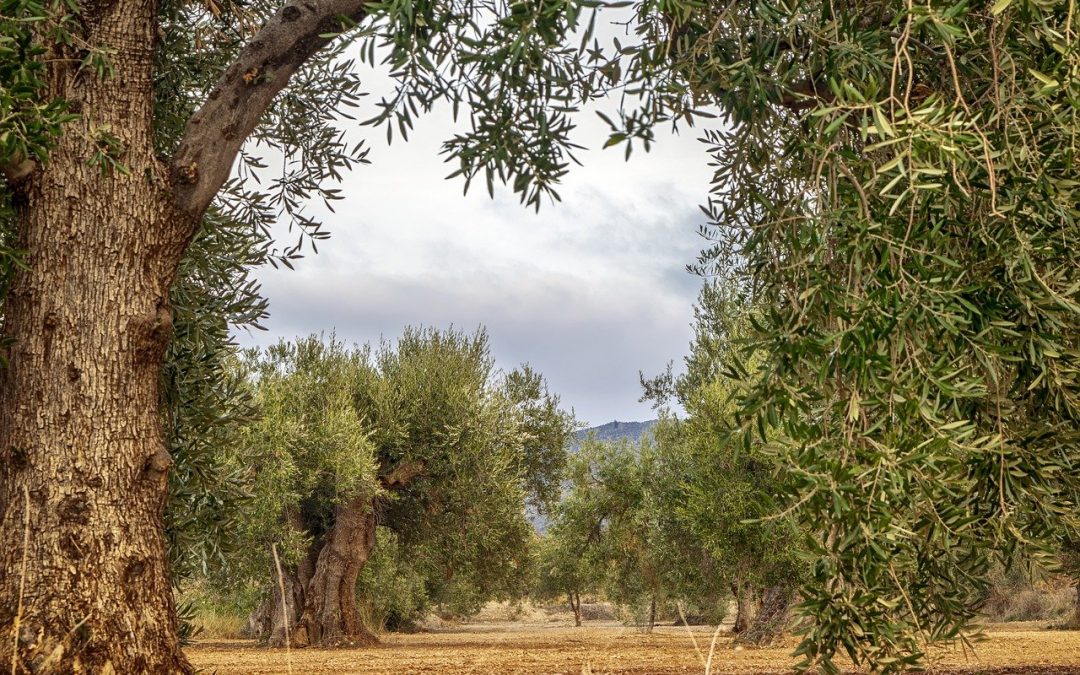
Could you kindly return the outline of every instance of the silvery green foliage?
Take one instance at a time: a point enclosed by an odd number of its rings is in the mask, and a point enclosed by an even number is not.
[[[416,618],[410,614],[434,603],[462,616],[476,612],[487,600],[519,598],[526,593],[531,569],[529,554],[533,531],[525,515],[525,499],[539,504],[547,485],[557,484],[566,458],[564,443],[573,427],[569,416],[558,408],[543,379],[531,369],[506,377],[495,370],[485,332],[466,334],[455,330],[409,329],[397,340],[383,342],[378,348],[348,347],[333,337],[312,336],[245,355],[246,380],[262,416],[242,429],[243,443],[225,449],[224,464],[240,471],[251,470],[253,498],[236,523],[234,541],[241,545],[227,556],[230,564],[214,572],[210,579],[224,592],[267,585],[270,543],[281,542],[288,562],[302,559],[334,525],[335,506],[357,496],[370,497],[382,535],[391,534],[394,541],[380,549],[379,567],[361,582],[362,602],[403,622]],[[533,462],[541,439],[561,444],[542,450],[543,462]],[[390,607],[398,596],[409,596],[413,610]]]
[[[360,124],[354,117],[362,93],[358,73],[365,65],[389,68],[399,87],[369,122],[405,136],[417,114],[444,100],[472,120],[471,129],[447,141],[447,158],[458,159],[466,181],[483,172],[490,190],[495,180],[507,181],[526,203],[538,207],[570,162],[569,113],[589,92],[579,77],[578,51],[563,45],[569,32],[577,28],[583,8],[574,2],[504,4],[495,2],[415,3],[410,1],[372,4],[361,26],[342,21],[340,37],[306,64],[273,103],[243,149],[234,176],[219,193],[200,226],[183,263],[172,296],[176,329],[163,376],[166,432],[176,464],[168,516],[175,570],[181,575],[220,558],[232,511],[244,497],[243,476],[226,472],[214,458],[214,446],[237,444],[239,427],[256,412],[228,363],[235,349],[230,336],[236,328],[256,328],[268,309],[251,272],[264,264],[288,266],[329,235],[309,211],[317,201],[332,209],[342,175],[367,161],[365,144],[346,144],[344,129]],[[110,77],[109,51],[83,42],[78,4],[11,1],[0,14],[0,167],[26,159],[42,164],[69,115],[63,100],[43,100],[43,54],[53,46],[78,58],[87,76]],[[161,3],[154,79],[156,144],[162,159],[167,161],[181,140],[186,123],[228,65],[281,3],[263,0],[249,2],[172,0]],[[0,322],[2,326],[2,295],[19,260],[5,210],[0,216]],[[86,159],[106,169],[124,171],[120,152]],[[0,184],[5,209],[10,189]]]
[[[816,534],[808,543],[817,559],[803,593],[803,669],[834,671],[838,652],[876,670],[920,668],[931,644],[968,639],[990,561],[1020,548],[1046,554],[1074,527],[1080,460],[1077,425],[1080,408],[1080,271],[1073,243],[1079,235],[1075,155],[1080,93],[1080,19],[1071,2],[1016,0],[911,3],[786,0],[775,3],[639,3],[641,46],[621,55],[623,71],[645,102],[616,121],[617,140],[647,137],[651,125],[701,106],[718,114],[723,123],[705,133],[715,171],[704,234],[714,241],[699,263],[702,268],[736,267],[748,295],[761,310],[746,344],[747,354],[765,354],[760,364],[732,362],[731,371],[749,385],[739,403],[740,431],[748,447],[757,439],[789,469],[789,503]]]

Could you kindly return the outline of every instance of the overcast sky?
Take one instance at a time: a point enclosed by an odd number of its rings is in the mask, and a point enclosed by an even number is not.
[[[588,425],[653,418],[649,405],[639,403],[638,370],[655,375],[672,359],[678,367],[691,339],[690,314],[701,281],[683,269],[703,246],[695,230],[703,219],[698,207],[706,195],[710,175],[704,151],[693,130],[680,136],[665,135],[649,155],[636,153],[627,164],[621,150],[591,150],[580,155],[585,167],[576,167],[560,191],[562,203],[544,205],[538,214],[521,206],[509,189],[498,190],[492,200],[480,183],[464,197],[460,179],[443,179],[452,169],[438,154],[440,144],[449,134],[449,119],[438,114],[420,119],[410,141],[386,144],[384,133],[358,128],[355,138],[369,138],[371,165],[357,168],[343,184],[345,199],[324,219],[332,236],[292,271],[267,269],[259,274],[272,307],[266,333],[240,334],[242,344],[267,344],[280,338],[333,330],[346,341],[361,343],[396,337],[408,325],[488,329],[497,366],[507,370],[527,361],[546,376],[552,390]],[[595,149],[602,144],[605,128],[590,115],[583,117],[578,141]]]

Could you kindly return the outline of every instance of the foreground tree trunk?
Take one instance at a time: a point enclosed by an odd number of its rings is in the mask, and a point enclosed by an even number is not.
[[[574,615],[575,623],[575,627],[580,627],[582,624],[581,603],[580,596],[577,592],[572,592],[567,594],[570,607]]]
[[[0,663],[12,664],[12,628],[18,624],[18,673],[170,673],[191,671],[179,648],[162,521],[170,459],[162,432],[158,404],[162,355],[172,332],[168,292],[194,223],[171,209],[164,188],[167,169],[153,157],[151,68],[155,4],[110,3],[86,17],[87,31],[98,44],[115,47],[115,76],[104,81],[62,64],[50,70],[50,95],[69,99],[84,116],[67,127],[48,163],[16,189],[18,246],[28,252],[28,268],[17,275],[5,303],[5,333],[13,339],[7,369],[0,370],[0,605]],[[126,148],[120,158],[131,174],[91,165],[106,127]]]
[[[12,338],[7,368],[0,371],[0,632],[0,663],[22,673],[171,673],[192,671],[180,650],[167,565],[163,518],[170,458],[163,438],[158,399],[162,357],[171,333],[170,288],[191,235],[230,172],[236,153],[293,73],[328,43],[342,16],[358,21],[365,15],[361,0],[307,0],[273,15],[220,78],[201,109],[188,122],[176,156],[166,166],[154,154],[154,54],[158,33],[158,2],[89,1],[56,6],[70,12],[74,43],[56,45],[49,21],[40,22],[46,85],[42,101],[65,100],[78,118],[65,126],[45,165],[20,161],[14,186],[17,246],[27,252],[28,269],[17,274],[5,300],[3,337]],[[112,72],[103,77],[81,64],[87,46],[107,52]],[[243,74],[260,72],[257,81]]]

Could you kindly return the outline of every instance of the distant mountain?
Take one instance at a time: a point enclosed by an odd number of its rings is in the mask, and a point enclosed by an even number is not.
[[[601,425],[577,431],[571,448],[574,452],[580,447],[580,443],[592,433],[599,441],[615,441],[623,439],[627,439],[633,443],[639,442],[644,435],[649,433],[658,420],[649,420],[642,422],[626,422],[614,421]]]

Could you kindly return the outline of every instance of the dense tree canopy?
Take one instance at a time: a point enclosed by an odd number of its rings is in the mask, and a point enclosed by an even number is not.
[[[384,569],[396,569],[419,585],[415,612],[435,603],[462,614],[474,613],[488,599],[519,597],[528,589],[531,528],[525,516],[525,500],[546,501],[548,485],[558,485],[565,461],[565,446],[573,423],[535,371],[527,368],[504,374],[495,371],[484,332],[468,335],[453,330],[409,329],[397,342],[385,342],[376,349],[347,347],[335,339],[308,338],[251,354],[247,362],[261,418],[247,428],[245,443],[227,461],[239,471],[256,463],[253,507],[243,519],[242,550],[222,572],[225,588],[253,583],[273,589],[271,545],[280,546],[295,595],[282,609],[278,595],[266,606],[265,629],[274,641],[282,611],[292,619],[293,640],[302,629],[310,642],[328,642],[313,633],[333,629],[305,615],[327,590],[316,587],[321,568],[332,566],[334,555],[352,561],[356,574],[342,583],[340,603],[355,606],[357,577],[374,551]],[[350,518],[369,522],[367,533],[340,533]],[[380,587],[377,569],[360,588],[376,593],[393,591]],[[360,598],[384,616],[391,610],[382,598]],[[344,620],[344,638],[364,633]],[[389,539],[376,551],[380,533]],[[328,554],[339,540],[341,547],[333,556]]]
[[[705,132],[716,171],[705,232],[716,244],[700,260],[701,268],[737,267],[752,302],[762,308],[746,349],[763,361],[731,365],[749,386],[739,405],[747,443],[756,435],[790,468],[790,501],[818,534],[811,542],[817,559],[802,607],[812,619],[800,648],[806,668],[834,669],[834,654],[847,651],[857,662],[888,670],[918,666],[932,642],[961,638],[968,632],[991,558],[1017,547],[1051,549],[1075,517],[1078,449],[1080,274],[1072,244],[1077,235],[1075,144],[1078,101],[1077,15],[1071,3],[1010,0],[916,4],[890,1],[845,3],[794,0],[785,2],[638,4],[641,47],[629,50],[624,69],[646,102],[615,122],[619,137],[649,137],[649,124],[702,106],[719,113],[723,126]]]

